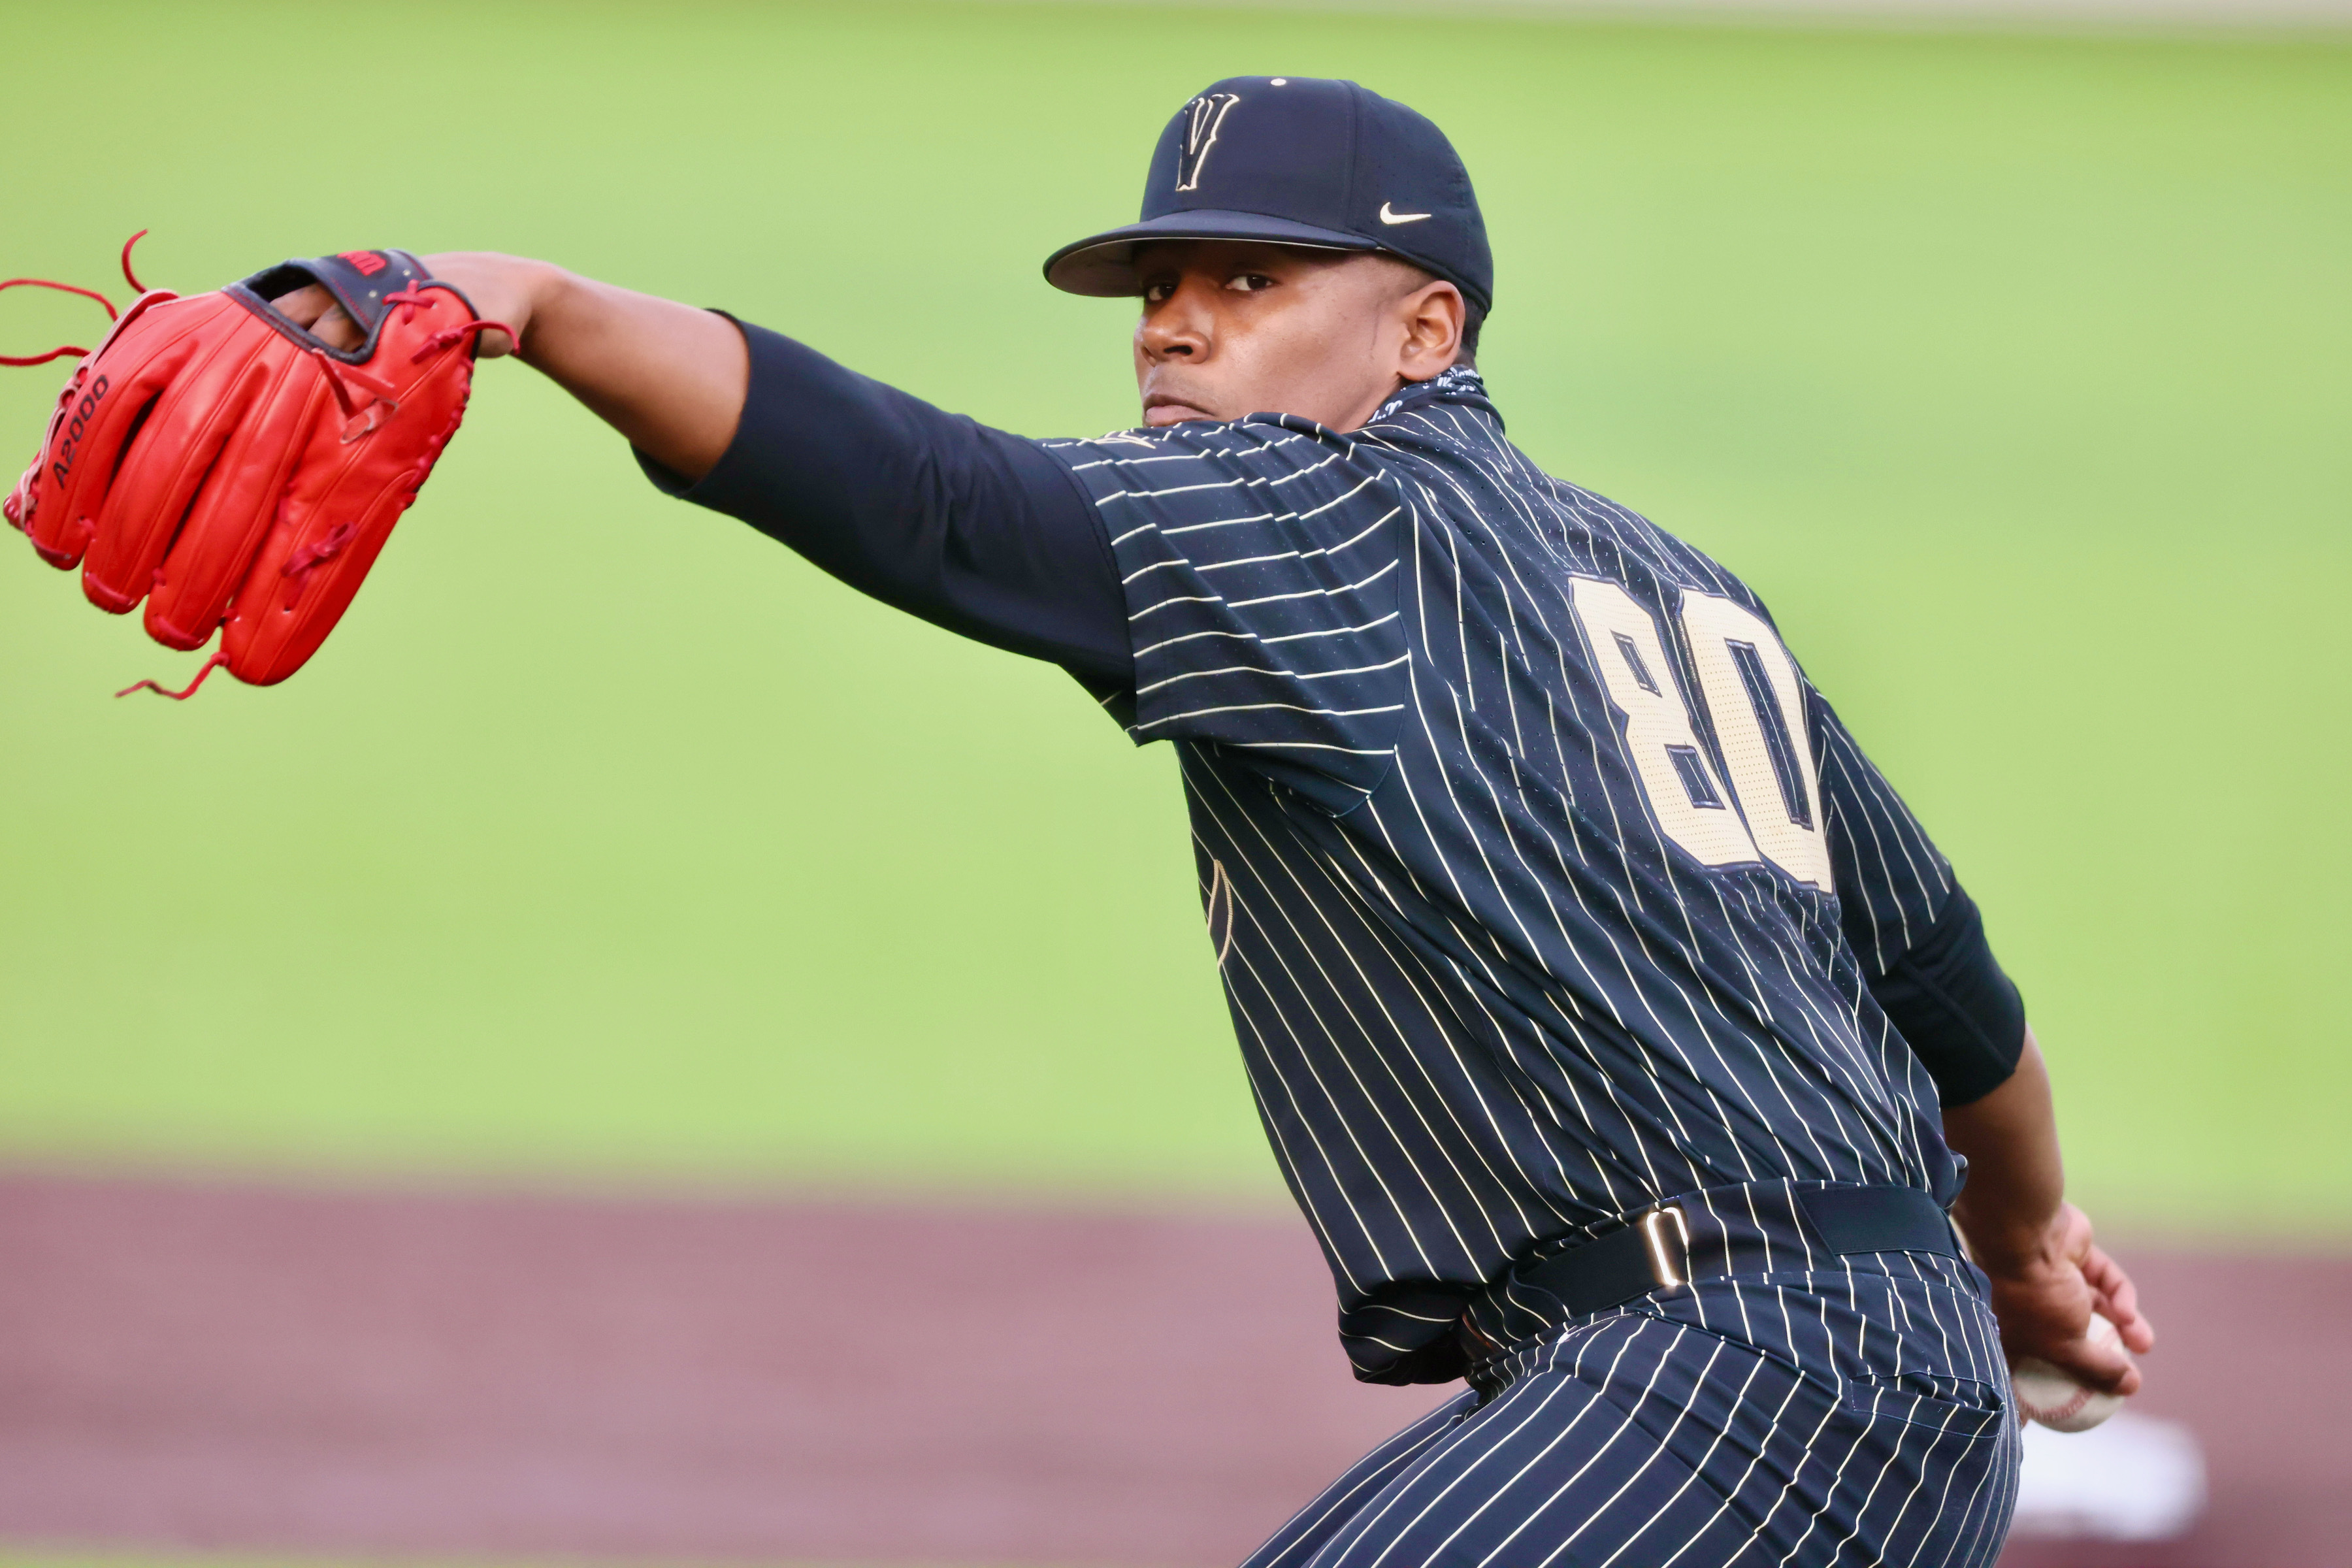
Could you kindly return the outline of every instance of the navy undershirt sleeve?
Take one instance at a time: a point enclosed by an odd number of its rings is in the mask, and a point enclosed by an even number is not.
[[[2022,1053],[2026,1015],[2021,994],[1990,952],[1979,908],[1957,883],[1931,925],[1881,973],[1868,976],[1872,994],[1935,1081],[1941,1104],[1950,1108],[1979,1100],[2011,1078]]]
[[[1060,664],[1097,693],[1132,686],[1133,664],[1124,597],[1098,511],[1068,468],[1033,442],[939,408],[845,368],[788,337],[740,322],[751,356],[750,387],[736,436],[716,467],[693,484],[638,453],[648,478],[666,492],[749,522],[853,587],[942,627],[1004,649]]]

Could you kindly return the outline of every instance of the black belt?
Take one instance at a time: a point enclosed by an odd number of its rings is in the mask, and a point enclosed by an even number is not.
[[[1514,1268],[1513,1279],[1554,1297],[1570,1316],[1579,1317],[1611,1309],[1661,1289],[1690,1284],[1689,1230],[1679,1203],[1670,1202],[1633,1219],[1623,1227],[1576,1247]],[[1819,1242],[1832,1255],[1913,1251],[1960,1257],[1951,1224],[1929,1194],[1916,1188],[1895,1185],[1835,1185],[1795,1188],[1794,1194]]]

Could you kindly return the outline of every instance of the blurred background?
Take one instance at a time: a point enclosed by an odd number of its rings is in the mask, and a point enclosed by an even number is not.
[[[1328,1279],[1265,1152],[1201,931],[1172,756],[1129,747],[1066,677],[867,604],[741,525],[659,499],[618,441],[527,369],[485,365],[468,423],[341,630],[299,680],[264,692],[217,681],[186,707],[109,697],[135,678],[194,673],[21,549],[0,552],[0,1563],[667,1561],[1179,1566],[1232,1562],[1434,1392],[1354,1386],[1332,1337]],[[2352,1384],[2352,1079],[2342,1017],[2352,837],[2341,809],[2352,466],[2352,8],[2332,1],[1657,6],[540,4],[50,5],[0,0],[0,271],[107,287],[128,234],[151,286],[209,289],[286,257],[376,245],[511,250],[766,323],[946,406],[1034,436],[1130,425],[1129,304],[1056,295],[1036,275],[1050,247],[1130,215],[1157,128],[1202,83],[1244,71],[1355,77],[1438,120],[1475,177],[1497,250],[1497,309],[1481,360],[1517,439],[1541,465],[1641,509],[1739,571],[1971,886],[2053,1065],[2074,1192],[2138,1273],[2164,1338],[2133,1410],[2088,1437],[2036,1436],[2012,1563],[2297,1566],[2344,1562],[2352,1450],[2335,1409]],[[22,289],[0,296],[0,353],[95,341],[96,307]],[[0,442],[30,458],[63,367],[0,372]]]

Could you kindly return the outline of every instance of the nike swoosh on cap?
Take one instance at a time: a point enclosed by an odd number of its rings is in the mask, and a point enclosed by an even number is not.
[[[1398,214],[1393,212],[1389,203],[1384,202],[1378,216],[1383,224],[1394,226],[1423,220],[1433,216],[1429,213],[1416,213]]]

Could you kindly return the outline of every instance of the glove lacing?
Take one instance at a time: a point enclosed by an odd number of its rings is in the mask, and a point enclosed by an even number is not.
[[[0,281],[0,290],[23,285],[46,288],[90,299],[100,304],[111,321],[119,319],[120,312],[108,297],[96,290],[47,279],[22,278]],[[0,366],[34,367],[68,355],[86,357],[91,351],[74,345],[62,345],[45,353],[33,357],[0,356]],[[135,293],[142,294],[147,291],[133,273],[131,262],[132,247],[150,231],[142,228],[126,241],[121,255],[121,265],[125,279]]]

